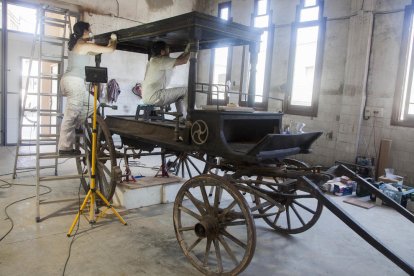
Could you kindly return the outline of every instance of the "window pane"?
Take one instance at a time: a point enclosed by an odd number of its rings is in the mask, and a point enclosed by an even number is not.
[[[300,20],[301,22],[305,22],[309,21],[318,20],[319,16],[319,8],[317,5],[316,7],[310,8],[302,9],[300,15]]]
[[[298,28],[297,35],[296,48],[294,69],[291,104],[293,105],[311,106],[312,102],[312,95],[316,61],[317,45],[319,26],[312,26],[314,27]]]
[[[8,15],[7,22],[7,28],[10,30],[20,31],[21,32],[34,33],[35,29],[36,21],[36,9],[30,8],[9,4],[8,3],[7,10],[7,17]]]
[[[315,6],[316,4],[316,0],[304,0],[304,7]]]
[[[270,18],[266,15],[267,16],[261,16],[255,17],[254,22],[254,27],[259,28],[264,28],[268,27],[268,18]]]
[[[257,69],[256,76],[255,98],[255,102],[263,102],[263,95],[264,85],[265,73],[266,59],[267,49],[268,35],[268,31],[266,31],[262,34],[261,38],[260,49],[258,57]]]
[[[213,84],[223,84],[223,86],[226,82],[227,66],[228,50],[227,46],[223,48],[216,48],[215,50],[214,65],[213,80]],[[224,87],[220,86],[221,87],[213,87],[213,91],[212,98],[215,99],[224,99]]]
[[[257,15],[262,15],[267,14],[267,0],[258,0],[257,3]]]
[[[227,7],[223,8],[220,11],[220,18],[226,20],[228,20],[229,16],[229,8]]]

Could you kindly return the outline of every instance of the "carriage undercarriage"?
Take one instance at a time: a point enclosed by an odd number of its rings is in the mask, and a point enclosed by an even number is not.
[[[256,244],[256,236],[255,219],[261,219],[271,228],[280,233],[289,234],[298,234],[311,228],[318,221],[324,205],[358,234],[378,250],[408,273],[414,273],[413,267],[387,248],[366,230],[350,217],[325,194],[321,184],[337,175],[347,175],[387,202],[410,221],[414,222],[414,216],[384,195],[372,185],[342,165],[329,172],[323,172],[320,167],[310,167],[305,163],[287,157],[275,162],[251,163],[235,159],[231,160],[212,154],[193,145],[188,145],[180,141],[159,142],[151,144],[148,135],[137,136],[120,131],[124,127],[110,127],[112,118],[98,118],[97,186],[109,200],[113,196],[116,185],[122,180],[122,172],[116,160],[123,159],[127,165],[130,158],[143,158],[148,155],[159,155],[161,165],[158,175],[166,177],[170,172],[188,179],[182,186],[177,194],[174,204],[173,219],[177,241],[188,259],[202,273],[210,275],[234,275],[243,271],[249,264],[254,255]],[[111,134],[121,135],[123,146],[115,149]],[[86,151],[90,151],[90,131],[86,127],[85,136]],[[82,173],[86,173],[84,164],[85,160],[78,159],[77,164]],[[88,188],[86,181],[83,185]]]

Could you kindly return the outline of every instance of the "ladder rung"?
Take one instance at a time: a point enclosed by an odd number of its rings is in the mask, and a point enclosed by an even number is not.
[[[41,141],[40,142],[39,146],[56,146],[56,142],[58,141],[55,140],[50,140],[55,143],[47,142],[49,143],[42,142],[43,140]],[[21,147],[33,147],[38,145],[35,143],[23,143],[23,141],[20,141],[22,142],[18,145]],[[35,141],[37,140],[32,140]]]
[[[40,127],[50,127],[53,128],[51,127],[56,127],[59,125],[53,124],[40,124]],[[35,124],[22,124],[22,127],[33,127],[31,128],[38,126]]]
[[[36,169],[36,166],[30,166],[26,167],[16,167],[16,170],[29,170]],[[55,166],[53,165],[50,165],[46,166],[39,166],[39,170],[40,169],[55,168]]]
[[[41,76],[43,77],[47,77],[56,78],[60,77],[60,74],[45,73],[42,73]]]
[[[35,139],[22,139],[21,142],[37,142],[37,140]],[[56,141],[56,139],[41,139],[40,142],[49,142]],[[35,143],[34,145],[36,145]]]
[[[64,46],[64,42],[58,42],[46,40],[47,41],[43,40],[42,39],[42,43],[43,43],[56,46],[62,47]]]
[[[56,61],[60,61],[62,58],[62,56],[48,55],[44,55],[43,53],[42,58],[43,59],[48,59]],[[67,56],[63,56],[63,58],[67,58]]]
[[[51,152],[53,153],[45,153],[39,154],[39,159],[48,159],[65,158],[75,158],[84,157],[85,155],[86,154],[70,155],[60,155],[55,152]]]
[[[57,110],[43,109],[38,110],[41,112],[52,112],[57,113]],[[32,108],[30,109],[23,109],[23,111],[33,112],[37,112],[38,111],[37,108]]]
[[[44,37],[43,35],[43,39],[52,39],[64,41],[70,41],[68,40],[70,39],[61,37],[49,36],[45,35]]]
[[[35,156],[38,154],[34,153],[19,153],[16,155],[26,157],[31,156]]]
[[[39,136],[40,138],[45,137],[58,137],[61,135],[55,134],[40,134]]]
[[[53,26],[55,27],[62,28],[62,29],[66,27],[65,24],[61,24],[61,23],[57,21],[52,21],[47,19],[42,23],[45,25]]]
[[[26,95],[35,96],[39,95],[42,96],[58,96],[58,94],[56,93],[26,93]]]
[[[63,24],[69,23],[69,20],[65,20],[51,17],[46,17],[46,15],[43,19],[46,21],[54,22],[59,23],[65,23]]]
[[[73,175],[55,176],[47,176],[39,177],[39,181],[46,181],[61,180],[78,179],[84,178],[89,176],[86,174],[82,175]]]
[[[40,116],[63,116],[63,113],[59,113],[51,111],[52,112],[40,112]]]
[[[29,78],[34,79],[41,79],[52,80],[56,80],[60,79],[58,77],[42,76],[29,76]]]

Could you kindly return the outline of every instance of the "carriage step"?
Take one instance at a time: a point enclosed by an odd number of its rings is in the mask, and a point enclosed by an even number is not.
[[[88,174],[83,174],[78,175],[72,175],[54,176],[45,176],[39,177],[39,181],[46,181],[63,180],[78,179],[87,178],[88,176]]]

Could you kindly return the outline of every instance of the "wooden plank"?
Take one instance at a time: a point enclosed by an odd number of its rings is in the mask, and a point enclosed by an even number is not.
[[[391,148],[392,140],[384,139],[382,139],[380,143],[380,147],[379,152],[377,165],[375,175],[375,179],[379,180],[378,179],[378,177],[385,174],[385,170],[389,165],[389,161]]]

